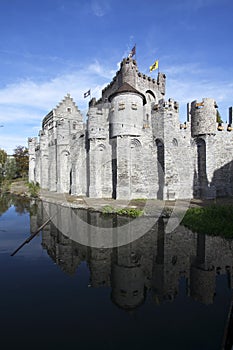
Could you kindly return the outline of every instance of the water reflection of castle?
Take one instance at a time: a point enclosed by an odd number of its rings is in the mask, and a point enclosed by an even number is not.
[[[79,244],[63,234],[51,223],[42,232],[42,244],[52,259],[67,273],[71,275],[75,274],[81,262],[86,261],[90,270],[90,285],[95,288],[105,286],[112,288],[112,301],[120,307],[126,309],[134,309],[145,301],[147,291],[151,292],[155,301],[161,303],[167,300],[173,300],[179,293],[179,287],[181,278],[186,282],[186,293],[194,299],[206,304],[211,304],[214,298],[216,286],[216,274],[227,274],[228,288],[233,288],[233,252],[232,241],[228,241],[218,237],[210,237],[196,234],[181,226],[171,233],[164,233],[164,222],[161,218],[149,232],[136,241],[121,247],[109,249],[103,249],[93,248]],[[36,216],[31,217],[32,230],[46,220],[48,212],[53,213],[56,206],[52,204],[47,204],[46,212],[44,206],[40,207]],[[82,219],[96,224],[103,225],[101,214],[87,211],[81,211]],[[63,208],[60,213],[62,220],[70,216],[71,208]],[[107,225],[112,224],[111,218]],[[104,222],[106,226],[106,217]]]

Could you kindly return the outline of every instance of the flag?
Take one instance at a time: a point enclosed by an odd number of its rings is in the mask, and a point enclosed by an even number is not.
[[[136,53],[136,44],[132,49],[130,53],[129,52],[129,57],[133,57]]]
[[[84,98],[88,97],[90,94],[90,90],[88,90],[88,91],[84,93]]]
[[[156,60],[152,66],[150,66],[150,72],[152,72],[154,70],[158,69],[159,64],[159,60]]]

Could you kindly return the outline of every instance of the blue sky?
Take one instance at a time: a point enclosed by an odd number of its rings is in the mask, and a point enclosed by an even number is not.
[[[83,98],[83,93],[91,88],[93,97],[99,98],[103,87],[112,80],[122,59],[128,55],[132,48],[136,43],[136,59],[140,72],[156,77],[157,71],[149,73],[149,66],[158,58],[160,63],[159,69],[167,75],[167,91],[166,98],[172,97],[180,103],[180,121],[186,120],[186,103],[204,97],[213,97],[217,102],[222,119],[226,121],[228,117],[228,109],[233,103],[233,47],[232,43],[233,9],[233,0],[127,0],[123,1],[112,0],[0,0],[0,125],[4,125],[0,130],[0,148],[4,148],[10,154],[17,145],[27,145],[27,138],[38,135],[43,117],[61,101],[66,94],[70,93],[85,117],[88,100]]]

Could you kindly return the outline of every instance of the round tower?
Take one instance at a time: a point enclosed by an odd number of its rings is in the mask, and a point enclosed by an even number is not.
[[[216,110],[217,106],[215,101],[211,98],[204,98],[203,97],[202,102],[197,102],[196,100],[191,103],[191,133],[192,137],[193,137],[206,134],[215,134],[216,132]]]
[[[110,137],[112,138],[118,136],[129,135],[136,136],[140,136],[142,131],[143,123],[143,111],[142,109],[145,102],[145,96],[130,85],[128,83],[124,83],[118,90],[109,97],[109,101],[111,102],[110,117]]]
[[[132,309],[138,306],[143,303],[145,297],[144,288],[144,277],[143,272],[140,266],[132,266],[128,267],[116,265],[114,264],[112,274],[112,299],[115,304],[122,308],[127,309]]]
[[[134,86],[135,86],[136,82],[136,77],[138,70],[136,60],[130,57],[128,57],[122,60],[124,61],[121,62],[120,75],[120,83],[123,84],[126,82],[131,85]]]

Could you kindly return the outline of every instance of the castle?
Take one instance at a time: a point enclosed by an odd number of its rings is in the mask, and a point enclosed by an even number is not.
[[[39,137],[29,138],[29,181],[38,182],[42,189],[79,196],[88,196],[94,198],[112,198],[119,199],[152,198],[171,200],[175,199],[208,198],[233,195],[233,147],[232,106],[229,110],[229,119],[227,123],[217,122],[217,105],[214,99],[208,98],[188,104],[186,122],[181,124],[179,120],[179,104],[172,99],[165,100],[166,80],[165,74],[158,72],[157,80],[139,72],[136,61],[131,57],[123,59],[119,70],[109,85],[102,90],[102,96],[98,101],[94,98],[90,99],[86,124],[81,113],[70,95],[65,96],[59,105],[44,117]]]

